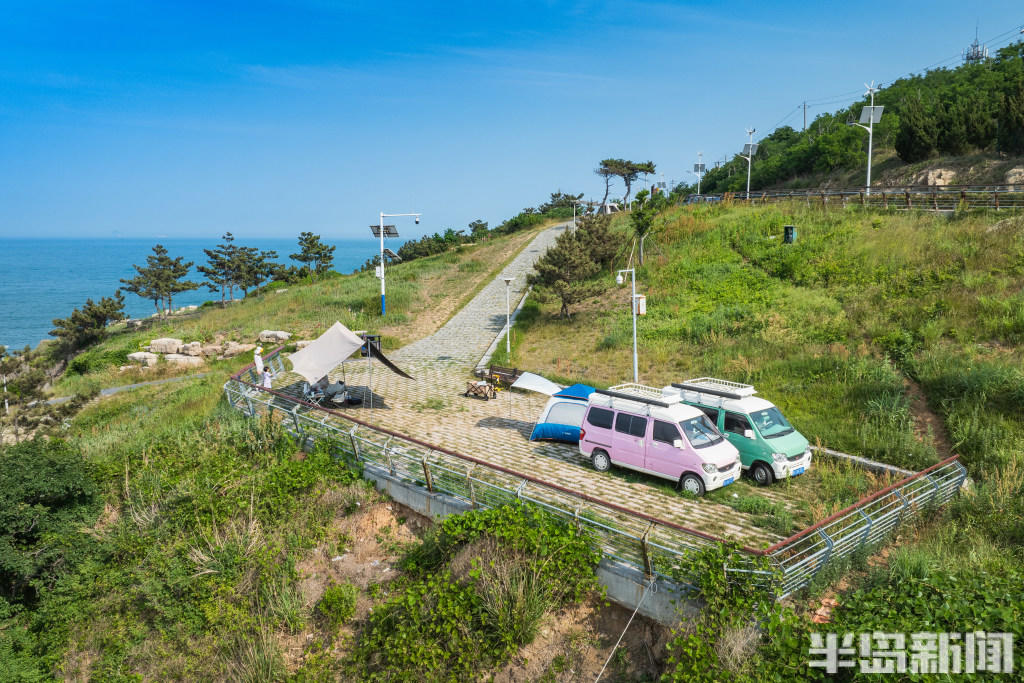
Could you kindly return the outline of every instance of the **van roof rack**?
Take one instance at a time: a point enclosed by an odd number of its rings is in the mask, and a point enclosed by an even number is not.
[[[600,389],[596,389],[595,393],[611,397],[638,402],[665,408],[669,408],[672,404],[664,400],[660,400],[634,393],[629,393],[618,391]]]
[[[756,391],[752,385],[737,383],[715,378],[704,377],[688,380],[682,383],[672,383],[672,386],[679,389],[700,392],[732,399],[740,399],[754,395]]]

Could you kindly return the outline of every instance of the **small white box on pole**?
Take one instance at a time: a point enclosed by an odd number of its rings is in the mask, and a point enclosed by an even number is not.
[[[646,310],[647,306],[646,301],[646,295],[637,295],[637,315],[646,315]]]

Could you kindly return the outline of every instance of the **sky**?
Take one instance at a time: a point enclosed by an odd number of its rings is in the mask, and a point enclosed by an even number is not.
[[[801,102],[809,100],[808,119],[860,99],[865,81],[887,82],[936,64],[954,66],[975,35],[997,47],[1020,37],[1024,8],[1018,0],[982,2],[713,2],[330,2],[326,0],[163,2],[7,2],[0,25],[0,237],[217,237],[228,229],[240,237],[290,237],[305,229],[335,239],[369,237],[379,213],[423,212],[422,224],[397,218],[403,238],[484,220],[493,225],[559,190],[601,199],[604,184],[592,171],[607,156],[655,161],[658,179],[688,181],[699,151],[707,163],[739,152],[751,126],[760,138],[780,123],[802,126]]]

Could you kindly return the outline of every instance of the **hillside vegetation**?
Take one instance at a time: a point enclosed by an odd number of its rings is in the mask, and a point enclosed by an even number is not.
[[[940,168],[949,171],[942,183],[1014,183],[1006,174],[1021,165],[1020,157],[1024,154],[1024,41],[999,49],[992,59],[951,69],[939,69],[900,79],[878,91],[874,105],[885,107],[880,123],[875,126],[873,185],[929,184],[927,169]],[[751,168],[751,188],[760,190],[783,187],[862,186],[867,159],[867,132],[847,122],[859,120],[861,109],[870,102],[866,98],[849,107],[817,116],[803,132],[784,125],[762,138]],[[718,168],[707,171],[700,188],[705,195],[746,189],[747,161],[737,156]]]
[[[818,444],[918,470],[953,452],[960,454],[974,483],[960,498],[915,532],[904,532],[886,561],[855,560],[853,574],[827,628],[811,623],[803,612],[822,587],[813,587],[767,637],[750,645],[750,656],[759,647],[763,657],[734,668],[760,681],[755,672],[780,667],[768,680],[812,677],[795,645],[787,649],[787,635],[818,630],[963,631],[965,622],[1023,635],[1018,618],[1024,584],[1019,565],[1024,556],[1024,371],[1024,218],[993,213],[955,215],[810,209],[799,204],[749,208],[723,205],[667,209],[659,214],[647,243],[647,262],[636,270],[638,291],[647,295],[647,314],[638,320],[640,382],[655,386],[692,377],[712,376],[754,384],[761,395],[777,404],[799,430]],[[568,381],[615,384],[631,377],[632,336],[628,285],[615,289],[612,267],[594,278],[604,284],[604,294],[579,307],[571,319],[561,318],[558,304],[529,302],[518,321],[510,363]],[[706,658],[716,657],[728,669],[723,650],[707,651],[708,641],[735,636],[743,621],[710,621],[700,645],[682,638],[679,671],[706,681]],[[783,225],[797,225],[797,243],[783,243]]]

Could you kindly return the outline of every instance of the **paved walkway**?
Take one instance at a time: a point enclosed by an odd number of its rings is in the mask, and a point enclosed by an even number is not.
[[[506,322],[506,286],[503,277],[513,276],[509,298],[513,311],[527,289],[526,280],[537,260],[571,224],[566,223],[554,226],[540,233],[508,264],[500,276],[486,285],[471,301],[434,334],[406,346],[391,355],[396,361],[441,363],[452,368],[473,369],[490,345],[502,331]]]
[[[595,471],[574,445],[529,441],[530,432],[548,397],[530,392],[500,392],[497,399],[488,401],[464,396],[467,381],[473,380],[471,371],[505,325],[505,283],[500,279],[490,283],[437,333],[400,349],[390,356],[415,379],[403,379],[376,362],[372,367],[365,361],[349,361],[329,374],[332,380],[345,379],[353,391],[365,391],[363,406],[345,409],[353,418],[388,428],[455,451],[704,532],[734,539],[753,547],[769,545],[781,537],[752,524],[749,517],[709,500],[686,500],[655,478],[629,475],[618,469],[603,474]],[[535,262],[566,226],[557,226],[539,234],[505,271],[516,276],[513,288],[513,307],[526,289],[525,279]],[[292,372],[277,376],[274,387],[297,397],[301,394],[302,378]]]

